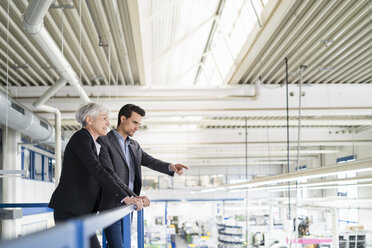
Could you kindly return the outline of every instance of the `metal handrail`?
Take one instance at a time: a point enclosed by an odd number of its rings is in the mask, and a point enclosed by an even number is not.
[[[23,248],[21,247],[36,248],[46,247],[51,248],[89,248],[89,238],[96,233],[96,230],[102,230],[117,221],[123,218],[124,234],[124,248],[130,248],[131,246],[130,214],[135,210],[133,205],[119,207],[114,209],[101,212],[97,215],[91,214],[80,218],[69,220],[50,229],[28,235],[16,239],[0,242],[0,248]],[[143,210],[138,211],[137,223],[138,239],[138,248],[144,248],[144,243]],[[13,207],[17,207],[24,204],[13,204]],[[31,203],[26,207],[33,207]],[[38,207],[42,204],[38,203]]]
[[[48,203],[0,203],[0,208],[38,208],[43,207],[41,208],[48,207]]]

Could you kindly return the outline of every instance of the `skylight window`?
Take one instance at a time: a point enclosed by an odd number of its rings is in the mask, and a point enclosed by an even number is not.
[[[258,22],[258,18],[261,14],[267,1],[255,0],[241,0],[239,1],[226,1],[220,17],[216,20],[216,32],[212,32],[211,35],[212,40],[210,44],[210,50],[203,56],[207,56],[200,66],[202,71],[195,77],[195,84],[200,85],[218,85],[227,80],[227,77],[231,68],[234,64],[242,48],[254,26]]]

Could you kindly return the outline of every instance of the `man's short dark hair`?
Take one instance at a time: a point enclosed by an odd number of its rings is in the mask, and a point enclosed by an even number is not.
[[[121,122],[121,116],[123,116],[123,114],[126,118],[130,118],[132,114],[132,112],[136,112],[138,114],[143,117],[145,116],[145,110],[144,110],[140,107],[136,105],[132,104],[125,104],[120,110],[118,114],[118,125],[116,126],[119,126]]]

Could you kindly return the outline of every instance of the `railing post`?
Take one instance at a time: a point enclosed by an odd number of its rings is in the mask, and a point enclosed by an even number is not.
[[[167,203],[169,202],[165,201],[165,223],[166,227],[168,223],[167,222],[167,210],[168,204]]]
[[[142,211],[138,211],[137,216],[137,238],[138,244],[137,248],[144,248],[144,221],[143,216],[144,210],[140,210]]]
[[[106,238],[105,233],[103,228],[102,230],[102,248],[106,248]]]
[[[124,248],[131,248],[131,214],[127,214],[123,219],[123,242]]]
[[[74,224],[76,227],[76,247],[87,248],[88,248],[90,240],[89,237],[85,237],[84,228],[83,222],[80,220],[70,220],[70,222]]]

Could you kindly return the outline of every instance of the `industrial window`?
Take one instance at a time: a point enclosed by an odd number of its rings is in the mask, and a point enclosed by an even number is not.
[[[34,179],[38,180],[42,180],[43,178],[43,158],[41,154],[35,153],[34,154],[34,168],[35,172],[34,175],[35,175]]]
[[[26,149],[22,147],[22,170],[27,170],[29,175],[24,177],[29,177],[30,172],[31,170],[30,166],[31,162],[31,155],[30,150]]]
[[[22,170],[26,170],[28,171],[27,175],[23,176],[23,178],[50,182],[54,182],[53,174],[54,176],[54,167],[55,161],[53,157],[52,159],[53,153],[45,149],[35,146],[39,152],[33,150],[33,146],[21,146],[21,166]],[[45,153],[40,153],[45,150]],[[50,153],[50,156],[46,155]]]
[[[50,182],[54,182],[53,174],[54,176],[55,174],[55,159],[49,158],[48,159],[48,170],[49,180]]]
[[[216,31],[210,46],[210,50],[206,52],[204,64],[201,66],[203,75],[197,78],[197,84],[202,85],[220,85],[229,75],[231,68],[235,66],[236,60],[252,30],[253,29],[262,13],[267,1],[253,0],[238,0],[236,1],[226,1],[223,11],[217,23]]]

